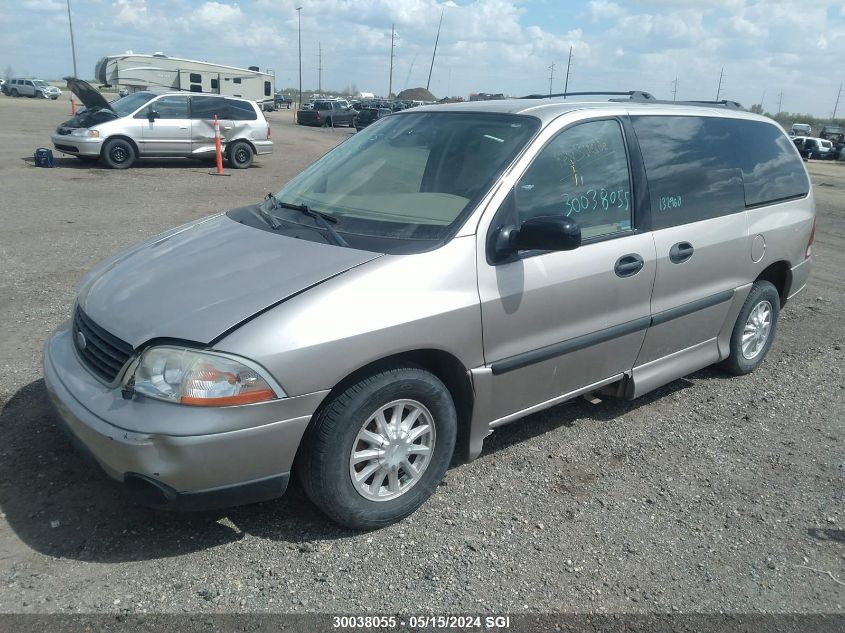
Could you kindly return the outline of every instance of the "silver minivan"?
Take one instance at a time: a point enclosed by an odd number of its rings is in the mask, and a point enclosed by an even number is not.
[[[295,471],[309,497],[332,519],[352,528],[376,528],[408,516],[434,492],[453,458],[474,460],[494,429],[577,396],[595,392],[629,400],[710,364],[741,375],[758,367],[772,345],[781,308],[808,282],[816,208],[805,167],[790,139],[774,121],[737,109],[630,98],[623,101],[502,100],[415,108],[383,118],[338,146],[264,200],[170,230],[106,260],[82,278],[71,318],[50,337],[44,348],[44,374],[49,393],[70,433],[104,469],[147,505],[181,509],[228,506],[279,497]]]
[[[255,102],[239,98],[181,92],[156,93],[148,91],[139,91],[109,102],[86,81],[68,78],[68,86],[86,108],[59,126],[51,137],[55,150],[92,162],[100,159],[111,168],[128,169],[139,157],[171,157],[204,158],[213,157],[216,151],[214,117],[217,116],[223,154],[232,168],[243,169],[251,166],[256,155],[273,153],[273,144],[270,138],[270,127],[261,109]]]

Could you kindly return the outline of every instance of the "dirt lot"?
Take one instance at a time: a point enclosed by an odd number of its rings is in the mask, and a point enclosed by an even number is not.
[[[167,612],[294,611],[365,612],[546,611],[843,612],[845,593],[845,452],[843,446],[845,339],[845,164],[809,163],[818,200],[817,264],[809,289],[786,307],[773,351],[761,369],[748,377],[729,378],[715,370],[704,370],[633,402],[569,403],[497,430],[476,462],[451,468],[440,491],[414,516],[386,530],[364,534],[340,530],[317,512],[295,485],[283,500],[213,514],[179,515],[154,512],[128,502],[119,488],[80,458],[56,426],[40,375],[40,348],[48,333],[68,316],[77,279],[99,259],[170,226],[260,198],[345,137],[348,131],[297,128],[289,111],[270,114],[276,151],[247,171],[219,179],[208,175],[208,166],[188,161],[147,162],[124,173],[85,165],[72,158],[58,158],[59,169],[39,170],[24,161],[39,146],[49,146],[49,132],[69,114],[69,103],[0,98],[0,371],[0,612]]]

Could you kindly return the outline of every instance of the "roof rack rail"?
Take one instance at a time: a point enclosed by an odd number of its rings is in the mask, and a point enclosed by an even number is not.
[[[695,100],[673,101],[656,99],[650,92],[632,90],[634,91],[604,91],[574,92],[550,94],[533,94],[518,98],[523,99],[543,99],[560,97],[587,96],[600,96],[623,97],[608,99],[612,102],[623,102],[627,101],[640,102],[646,102],[654,104],[664,104],[695,105],[721,107],[731,109],[746,110],[739,102],[728,100],[720,100],[716,101],[704,100]]]
[[[694,105],[708,105],[728,108],[733,109],[739,109],[744,110],[745,108],[738,102],[730,100],[720,100],[716,101],[704,100],[687,100],[683,101],[676,101],[671,103],[676,103]]]
[[[521,99],[541,99],[561,97],[580,96],[621,96],[628,97],[628,100],[637,101],[654,101],[655,97],[649,92],[632,90],[633,91],[600,91],[578,92],[573,92],[549,94],[534,94],[518,97]]]

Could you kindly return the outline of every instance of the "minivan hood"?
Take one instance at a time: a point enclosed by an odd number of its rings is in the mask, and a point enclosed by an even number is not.
[[[82,280],[78,298],[79,307],[97,324],[136,348],[153,339],[168,338],[207,344],[246,319],[298,293],[361,264],[379,257],[378,253],[338,247],[285,236],[240,224],[224,214],[196,222],[133,247],[97,266]]]
[[[74,78],[66,78],[68,89],[75,95],[76,95],[85,107],[92,110],[104,108],[115,112],[108,101],[94,88],[87,82],[83,80]]]

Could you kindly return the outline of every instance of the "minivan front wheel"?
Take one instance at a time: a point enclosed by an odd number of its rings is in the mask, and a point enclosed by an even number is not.
[[[374,529],[396,522],[412,513],[430,497],[444,476],[453,455],[457,428],[457,418],[453,401],[447,388],[436,376],[420,368],[411,366],[387,367],[360,380],[332,398],[318,415],[303,442],[298,459],[298,468],[304,489],[311,500],[332,519],[344,526],[356,529]]]
[[[136,158],[134,148],[130,142],[120,138],[107,141],[103,147],[102,154],[103,161],[111,168],[116,169],[125,169],[131,166]]]
[[[252,148],[248,143],[241,141],[237,141],[229,147],[228,152],[229,162],[232,168],[237,169],[245,169],[250,167],[254,160],[254,154]]]
[[[752,372],[762,363],[774,340],[780,308],[780,296],[774,285],[767,281],[760,280],[754,283],[750,292],[738,316],[731,337],[730,354],[721,366],[730,373],[741,375]]]

